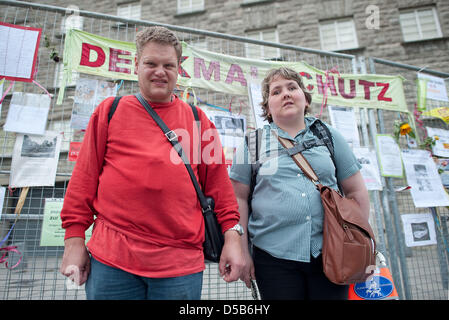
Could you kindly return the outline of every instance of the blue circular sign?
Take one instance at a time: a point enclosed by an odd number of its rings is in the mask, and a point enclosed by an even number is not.
[[[380,300],[385,298],[389,296],[393,292],[394,286],[391,280],[383,276],[377,275],[371,277],[369,281],[355,284],[354,287],[354,292],[361,298],[367,300]]]

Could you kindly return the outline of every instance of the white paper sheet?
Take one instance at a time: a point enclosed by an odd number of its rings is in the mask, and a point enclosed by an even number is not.
[[[6,187],[4,187],[0,186],[0,220],[1,218],[1,217],[3,209],[3,205],[6,191]]]
[[[444,157],[449,157],[449,131],[444,129],[427,127],[426,128],[428,136],[434,138],[432,137],[438,136],[438,140],[435,141],[435,146],[432,147],[432,151],[435,156]]]
[[[405,242],[408,247],[420,246],[433,245],[437,244],[436,236],[435,227],[434,221],[431,213],[421,213],[419,214],[402,214],[401,217],[403,224],[404,234],[405,238]]]
[[[402,151],[402,157],[405,169],[408,185],[412,187],[410,190],[415,207],[426,207],[449,206],[449,197],[443,186],[435,164],[429,151],[425,150],[417,150],[409,149]]]
[[[0,100],[3,95],[3,87],[4,81],[0,80]],[[4,103],[0,103],[0,115],[2,110],[2,104]]]
[[[339,107],[328,105],[329,113],[332,126],[338,130],[343,136],[347,142],[351,147],[359,147],[360,145],[359,135],[357,126],[357,122],[354,110],[353,108]]]
[[[80,78],[77,82],[75,93],[74,105],[72,110],[71,123],[71,128],[82,130],[86,129],[91,116],[97,105],[106,98],[111,96],[115,96],[117,92],[117,87],[114,83],[106,81],[101,81],[93,79]]]
[[[0,50],[0,75],[15,78],[22,78],[31,79],[33,70],[34,59],[37,48],[37,40],[38,42],[40,32],[36,30],[29,30],[0,24]]]
[[[445,82],[446,81],[442,78],[437,77],[426,74],[420,73],[418,73],[418,78],[427,80],[427,83],[426,98],[435,100],[444,101],[448,102],[448,97]]]
[[[49,109],[51,100],[49,96],[45,94],[37,94],[18,92],[14,92],[12,97],[5,124],[3,128],[6,131],[38,135],[44,134],[46,127]]]
[[[376,138],[377,151],[378,155],[381,176],[403,178],[403,169],[400,149],[393,137],[389,135],[379,134],[375,136]]]
[[[61,228],[62,222],[60,216],[61,211],[63,206],[63,198],[46,198],[43,213],[43,217],[41,231],[40,246],[64,246],[65,229]],[[93,226],[92,224],[86,231],[85,236],[85,244],[91,238]]]
[[[380,174],[379,170],[375,151],[372,151],[365,147],[361,147],[359,148],[353,148],[354,154],[361,165],[362,169],[360,170],[366,186],[368,190],[382,190],[382,186]]]
[[[246,117],[241,115],[234,115],[229,113],[209,112],[207,114],[209,118],[215,125],[219,133],[221,142],[223,147],[236,148],[242,143],[246,130]]]
[[[46,131],[43,136],[36,135],[20,134],[17,135],[12,157],[10,181],[10,187],[45,186],[54,186],[59,155],[62,137],[58,132]]]
[[[264,125],[269,124],[268,121],[261,117],[262,111],[261,103],[263,100],[262,98],[261,85],[260,83],[250,82],[248,84],[248,93],[250,102],[255,120],[256,128],[263,128]]]

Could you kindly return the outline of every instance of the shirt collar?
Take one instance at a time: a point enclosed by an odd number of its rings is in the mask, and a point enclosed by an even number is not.
[[[305,124],[305,129],[302,130],[297,133],[297,134],[294,138],[298,137],[299,135],[303,134],[308,131],[310,127],[314,122],[318,120],[318,118],[314,117],[306,117],[304,118]],[[278,134],[281,137],[292,140],[292,137],[285,131],[279,127],[273,122],[272,121],[269,125],[270,129],[275,130]]]

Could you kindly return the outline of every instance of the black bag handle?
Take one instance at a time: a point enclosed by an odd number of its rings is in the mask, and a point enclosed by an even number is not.
[[[159,126],[169,142],[171,143],[183,161],[188,171],[190,177],[194,186],[202,208],[203,214],[208,211],[213,211],[214,207],[213,199],[204,195],[185,154],[175,132],[169,129],[163,121],[146,100],[139,92],[135,96],[158,125]],[[197,110],[191,106],[197,123],[199,121],[198,116]]]

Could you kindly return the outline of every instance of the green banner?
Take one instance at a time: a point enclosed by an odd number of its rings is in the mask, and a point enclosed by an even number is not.
[[[250,59],[221,54],[199,49],[183,42],[183,53],[178,80],[178,85],[195,88],[202,88],[225,93],[243,95],[248,95],[248,82],[260,82],[270,69],[281,66],[287,66],[297,71],[301,74],[307,90],[311,93],[314,102],[321,103],[325,95],[328,103],[340,106],[375,108],[404,112],[408,112],[405,100],[403,85],[404,79],[400,76],[345,74],[320,70],[302,62],[278,62]],[[83,73],[92,74],[114,79],[138,80],[134,70],[134,58],[136,50],[134,43],[113,40],[78,30],[73,29],[68,31],[65,42],[64,59],[65,81],[70,81],[72,70]],[[60,91],[59,103],[63,97]]]

